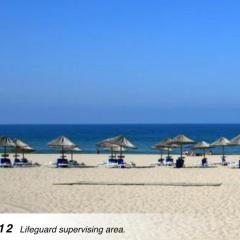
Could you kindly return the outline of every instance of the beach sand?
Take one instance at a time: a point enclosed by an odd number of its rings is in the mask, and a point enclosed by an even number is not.
[[[240,235],[238,229],[240,218],[240,206],[239,202],[240,190],[240,170],[221,166],[213,168],[190,168],[200,161],[202,157],[186,157],[186,168],[180,169],[169,167],[158,167],[150,168],[146,167],[158,159],[159,155],[126,155],[126,162],[134,161],[140,168],[124,169],[109,169],[102,166],[96,168],[97,164],[106,160],[108,155],[102,154],[82,154],[74,155],[75,160],[83,162],[92,167],[88,168],[62,169],[50,168],[44,165],[58,156],[54,154],[28,154],[28,159],[43,165],[38,167],[24,168],[0,169],[0,213],[7,213],[148,213],[161,214],[169,224],[175,223],[174,228],[180,235],[187,231],[188,237],[184,235],[184,239],[225,239],[239,239]],[[141,182],[148,183],[158,182],[165,183],[222,183],[221,187],[211,187],[207,186],[201,187],[163,186],[119,186],[53,185],[59,183],[68,183],[81,181],[94,182],[120,182],[137,183]],[[220,156],[209,156],[209,163],[220,162]],[[238,161],[238,156],[228,156],[227,161]]]

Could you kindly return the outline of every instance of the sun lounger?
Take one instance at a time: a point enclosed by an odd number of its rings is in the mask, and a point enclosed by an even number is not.
[[[106,167],[111,168],[116,168],[120,167],[121,168],[123,164],[123,160],[120,160],[120,161],[117,159],[109,159],[106,163]]]
[[[173,166],[174,165],[174,161],[172,157],[167,157],[164,161],[164,163],[163,161],[164,166]]]
[[[135,167],[136,165],[136,164],[132,162],[129,164],[123,161],[125,160],[122,159],[110,159],[104,163],[105,166],[109,168],[128,168]]]
[[[78,163],[78,162],[74,160],[70,160],[69,162],[68,160],[68,167],[73,168],[81,167],[85,167],[86,166],[85,163],[81,162],[83,163]]]
[[[51,162],[48,164],[50,167],[63,168],[73,168],[82,167],[86,166],[85,163],[80,163],[80,165],[77,161],[73,160],[69,160],[68,162],[68,160],[64,158],[64,159],[59,158],[59,160],[58,158],[55,162]]]
[[[174,165],[174,161],[172,157],[170,155],[168,158],[167,156],[165,160],[164,161],[164,165],[167,166],[173,166]]]
[[[233,168],[240,168],[240,159],[239,161],[233,162],[228,164],[228,167]]]
[[[174,161],[172,157],[167,157],[166,159],[162,159],[162,158],[159,159],[155,162],[149,165],[152,166],[172,166],[174,165]]]
[[[22,166],[22,161],[19,159],[18,158],[14,159],[13,167],[14,166]]]
[[[21,159],[21,160],[17,158],[15,159],[14,160],[13,166],[16,167],[29,167],[33,166],[32,162],[29,161],[25,158]],[[34,166],[36,166],[39,164],[34,164]]]
[[[221,158],[220,161],[212,163],[215,165],[227,166],[231,163],[227,161],[226,160],[225,156],[224,158]]]
[[[150,164],[150,166],[163,166],[164,165],[163,161],[164,163],[164,159],[158,159],[157,161]]]
[[[64,158],[65,159],[62,158],[61,158],[57,159],[57,161],[53,164],[55,164],[57,168],[62,168],[70,166],[68,164],[68,160]]]
[[[10,159],[8,158],[1,158],[0,161],[0,167],[12,167],[12,164]]]

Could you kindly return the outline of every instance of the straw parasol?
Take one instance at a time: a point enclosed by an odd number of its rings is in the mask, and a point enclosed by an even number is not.
[[[194,145],[192,149],[195,150],[199,150],[197,149],[203,150],[204,155],[204,159],[206,155],[206,149],[210,149],[211,148],[210,144],[204,141],[202,141],[200,142],[195,145]]]
[[[14,139],[13,141],[15,145],[15,147],[23,148],[28,147],[30,146],[19,139]]]
[[[71,159],[73,162],[73,152],[78,152],[83,150],[77,146],[73,148],[71,148],[69,149],[71,154]],[[66,148],[66,150],[67,150],[67,149]]]
[[[179,135],[175,137],[172,141],[173,144],[176,144],[180,146],[181,158],[183,157],[183,146],[189,144],[193,144],[194,142],[193,140],[189,138],[184,135]]]
[[[4,148],[4,157],[8,156],[7,155],[7,148],[15,147],[15,145],[13,141],[8,137],[3,136],[3,137],[0,138],[0,146]]]
[[[25,153],[30,153],[36,151],[34,149],[29,146],[28,147],[20,148],[17,149],[17,152],[22,153],[22,157],[24,160],[25,156]]]
[[[75,144],[70,140],[66,137],[65,136],[61,136],[49,142],[48,145],[50,147],[59,148],[61,149],[62,157],[63,159],[64,157],[64,152],[65,150],[69,150],[74,148],[78,146]]]
[[[160,150],[161,158],[162,159],[163,159],[163,155],[164,151],[167,151],[168,155],[168,158],[171,150],[173,150],[168,147],[159,147],[161,146],[157,147],[156,146],[155,144],[152,148],[156,150]]]
[[[120,155],[122,155],[123,148],[136,148],[136,146],[131,143],[127,138],[121,135],[111,138],[106,139],[98,143],[97,142],[97,146],[100,146],[105,144],[108,145],[109,143],[109,146],[113,148],[115,146],[119,146],[120,148]]]
[[[130,148],[136,148],[136,146],[131,143],[127,138],[121,135],[114,137],[107,140],[110,143],[117,145],[121,147]]]
[[[123,152],[127,151],[127,149],[119,146],[117,145],[114,146],[113,144],[111,147],[105,147],[104,149],[112,151],[111,152],[111,158],[112,158],[114,154],[116,159],[116,157],[117,153],[121,151]]]
[[[114,144],[108,142],[108,139],[104,140],[100,142],[99,142],[95,145],[100,148],[109,148],[107,149],[119,147],[118,145]]]
[[[119,152],[121,147],[116,145],[116,146],[108,147],[104,148],[109,150],[111,148],[114,153],[117,152]],[[126,151],[126,148],[122,148],[122,151]]]
[[[226,138],[224,137],[222,137],[218,139],[210,145],[213,147],[222,147],[222,155],[224,159],[225,156],[225,147],[230,145],[230,141]]]
[[[172,143],[173,140],[170,138],[166,138],[162,140],[159,143],[154,145],[153,148],[154,149],[159,149],[159,150],[163,149],[164,152],[164,149],[167,149],[168,157],[169,159],[170,155],[171,148],[176,148],[177,146],[177,145]],[[162,157],[162,154],[161,155]]]
[[[229,145],[235,146],[239,146],[240,144],[240,135],[237,136],[232,139],[231,140]]]
[[[29,153],[35,151],[34,149],[27,144],[22,141],[19,139],[14,139],[13,141],[15,145],[15,157],[17,157],[17,153],[20,152],[18,153],[22,153],[22,157],[24,160],[24,155],[25,153]]]
[[[120,149],[121,147],[119,145],[113,144],[108,142],[109,139],[106,139],[102,141],[97,143],[97,145],[96,143],[97,148],[102,148],[108,150],[110,150],[111,154],[111,158],[113,158],[114,153],[119,152],[121,149]],[[124,151],[127,149],[123,148],[122,148],[122,151]]]
[[[234,146],[240,146],[240,135],[237,136],[232,139],[231,140],[229,145]]]

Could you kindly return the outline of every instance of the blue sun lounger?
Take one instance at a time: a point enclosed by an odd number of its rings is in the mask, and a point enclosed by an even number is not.
[[[10,159],[6,158],[1,158],[0,161],[0,167],[12,167],[12,164]]]
[[[59,158],[58,160],[57,158],[56,167],[59,168],[64,167],[68,167],[68,160],[66,159]]]
[[[27,167],[32,166],[32,163],[30,162],[25,158],[21,159],[21,160],[17,158],[15,158],[14,161],[13,166],[18,167]]]

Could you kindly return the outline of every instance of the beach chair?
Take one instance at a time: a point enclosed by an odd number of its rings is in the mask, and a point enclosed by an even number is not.
[[[34,163],[34,164],[27,159],[25,158],[21,159],[21,160],[17,158],[15,158],[14,161],[13,166],[16,167],[26,167],[39,166],[39,165],[38,163]]]
[[[150,166],[172,166],[174,165],[173,158],[169,157],[168,157],[165,159],[161,158],[157,160],[157,161],[150,164]]]
[[[106,160],[105,166],[109,168],[117,168],[118,166],[118,159],[116,159],[110,158],[110,160],[109,158],[107,162]]]
[[[224,166],[228,166],[228,164],[233,164],[231,163],[226,161],[226,157],[224,156],[223,155],[220,159],[220,161],[214,162],[213,165],[219,165]]]
[[[16,167],[18,166],[22,166],[22,162],[19,158],[15,158],[14,161],[13,166],[17,166]]]
[[[163,162],[163,165],[166,166],[173,166],[174,165],[174,161],[172,157],[171,156],[167,157]]]
[[[156,161],[150,164],[150,166],[163,166],[164,164],[164,160],[165,159],[161,158]]]
[[[29,167],[33,165],[32,162],[25,158],[24,158],[20,161],[22,162],[22,166]]]
[[[86,166],[85,163],[80,163],[80,165],[77,161],[73,160],[69,160],[68,162],[68,160],[64,158],[64,159],[59,158],[58,160],[57,158],[57,160],[53,162],[49,162],[48,166],[58,168],[73,168],[82,167]]]
[[[106,162],[105,166],[109,168],[130,168],[136,166],[135,163],[129,163],[131,164],[126,163],[123,159],[119,158],[117,159],[110,159]]]
[[[53,162],[49,162],[49,164],[47,164],[51,167],[62,168],[67,168],[68,166],[68,161],[69,160],[60,158],[58,159],[57,160]]]
[[[111,155],[111,156],[108,157],[108,160],[106,160],[97,164],[97,166],[103,166],[110,165],[115,163],[116,164],[117,157],[116,159],[116,157]]]
[[[12,164],[10,159],[8,158],[1,158],[0,161],[0,167],[4,168],[5,167],[12,167]]]
[[[133,162],[128,163],[126,162],[122,159],[117,159],[117,167],[120,168],[131,168],[136,167],[136,164]]]
[[[228,167],[231,168],[238,168],[239,170],[240,166],[240,159],[239,161],[233,162],[228,164]]]
[[[68,164],[68,160],[66,159],[59,158],[58,160],[57,158],[56,167],[59,168],[64,168],[70,166]]]
[[[68,163],[68,167],[73,168],[81,167],[85,167],[86,166],[85,163],[81,162],[83,163],[78,163],[77,161],[73,160],[69,160]]]

